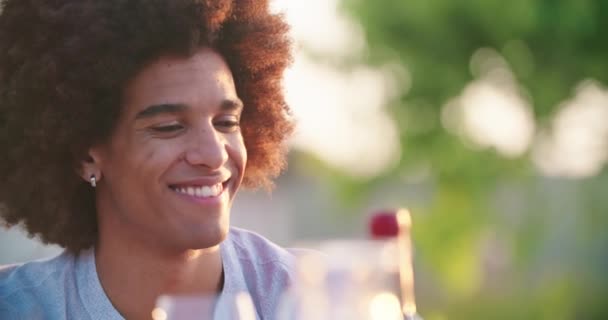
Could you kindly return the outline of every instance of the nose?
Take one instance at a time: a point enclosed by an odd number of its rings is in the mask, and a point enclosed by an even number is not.
[[[196,166],[202,166],[213,170],[221,168],[225,164],[228,159],[228,154],[226,148],[226,142],[223,136],[210,124],[196,130],[192,130],[191,138],[185,156],[185,160],[190,164]]]

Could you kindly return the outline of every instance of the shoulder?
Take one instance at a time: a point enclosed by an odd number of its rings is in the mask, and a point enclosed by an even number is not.
[[[35,289],[42,286],[50,281],[57,279],[59,275],[67,270],[68,265],[73,263],[73,256],[66,252],[54,257],[49,259],[33,261],[27,263],[4,266],[0,266],[0,299],[5,299],[21,291]]]
[[[246,263],[260,267],[273,267],[283,269],[289,271],[293,268],[295,256],[287,250],[254,232],[234,227],[232,227],[228,236],[228,240],[234,248],[237,257],[241,263]]]
[[[0,318],[16,318],[26,315],[28,317],[45,314],[52,306],[53,301],[60,295],[58,294],[63,285],[65,274],[70,269],[69,264],[73,263],[72,255],[65,252],[53,258],[8,266],[0,266]]]
[[[284,292],[292,285],[295,275],[295,258],[292,253],[263,237],[253,232],[233,227],[228,235],[227,242],[231,247],[233,256],[229,258],[238,264],[241,275],[239,277],[251,295],[254,302],[258,308],[258,313],[264,315],[264,318],[273,318],[270,316],[276,309],[276,304],[279,300]]]

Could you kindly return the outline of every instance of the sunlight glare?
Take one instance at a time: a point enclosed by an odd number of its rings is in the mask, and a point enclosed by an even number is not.
[[[167,315],[166,311],[161,308],[157,308],[154,308],[151,315],[153,320],[165,320],[167,319]]]
[[[582,82],[577,88],[575,96],[570,100],[564,102],[557,112],[552,122],[551,132],[545,132],[540,135],[533,151],[533,160],[537,168],[545,175],[578,178],[596,175],[608,160],[608,99],[608,91],[595,81],[589,80]]]
[[[369,307],[370,315],[372,320],[399,320],[403,319],[401,312],[401,308],[399,300],[394,294],[387,292],[383,292],[374,296],[371,301]]]
[[[400,159],[401,151],[398,128],[384,107],[396,92],[396,82],[407,78],[407,72],[390,67],[380,67],[376,69],[360,65],[353,67],[346,71],[313,59],[304,53],[303,48],[323,56],[343,56],[360,52],[364,46],[363,36],[359,27],[339,12],[337,0],[290,1],[284,0],[274,0],[271,9],[283,13],[292,27],[292,32],[296,43],[294,64],[285,72],[285,92],[287,102],[292,110],[297,125],[292,144],[295,148],[311,152],[329,165],[355,177],[372,177],[396,165]]]
[[[442,111],[441,120],[444,127],[449,131],[459,136],[465,141],[482,148],[494,147],[503,156],[512,158],[521,156],[526,152],[531,144],[535,130],[535,124],[531,105],[521,93],[506,61],[494,50],[483,48],[477,51],[471,58],[471,72],[478,78],[465,87],[461,95],[446,103]]]

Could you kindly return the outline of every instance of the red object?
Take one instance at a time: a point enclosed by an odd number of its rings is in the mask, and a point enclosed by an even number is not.
[[[379,211],[373,214],[372,215],[369,221],[369,231],[372,238],[383,238],[398,237],[400,230],[400,226],[399,222],[397,218],[397,210],[382,210],[384,211]]]

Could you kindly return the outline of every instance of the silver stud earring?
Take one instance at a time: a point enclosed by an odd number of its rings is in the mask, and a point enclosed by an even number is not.
[[[95,175],[91,175],[90,179],[90,183],[93,188],[97,187],[96,186],[96,181],[97,183],[96,177]]]

